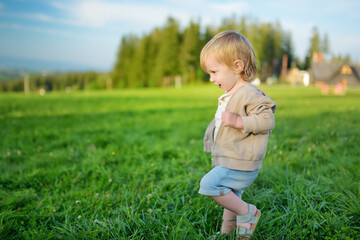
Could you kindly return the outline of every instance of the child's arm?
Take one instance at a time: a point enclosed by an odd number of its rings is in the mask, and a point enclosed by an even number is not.
[[[243,124],[243,120],[242,120],[241,116],[240,116],[235,113],[228,111],[226,111],[222,113],[222,117],[221,118],[223,126],[228,127],[237,128],[235,129],[240,129],[240,130],[244,128]]]
[[[222,122],[223,126],[228,127],[237,128],[235,129],[243,130],[245,134],[249,132],[258,133],[270,131],[275,127],[275,121],[272,109],[271,108],[269,109],[264,110],[257,114],[252,114],[243,118],[239,115],[235,113],[228,111],[223,112],[222,115]]]
[[[271,100],[265,93],[261,92],[256,92],[256,94],[252,94],[244,95],[240,102],[247,103],[242,106],[236,106],[236,108],[233,106],[229,109],[240,109],[240,111],[233,112],[231,111],[226,111],[222,113],[222,125],[226,127],[230,127],[241,130],[245,133],[264,133],[272,130],[275,126],[275,121],[274,114],[276,107],[276,103]],[[243,111],[243,115],[238,114]]]
[[[269,105],[259,105],[254,108],[249,110],[249,115],[247,116],[242,117],[243,125],[243,132],[246,133],[262,133],[270,131],[275,127],[275,118],[273,113],[274,113],[276,106],[277,105],[273,105],[271,108]]]

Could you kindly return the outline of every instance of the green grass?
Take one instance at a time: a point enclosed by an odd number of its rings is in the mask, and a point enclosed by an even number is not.
[[[202,137],[207,125],[216,111],[217,98],[222,92],[211,85],[180,89],[155,89],[100,92],[52,93],[44,96],[0,93],[0,239],[207,239],[220,229],[222,209],[210,199],[197,193],[200,179],[211,167],[210,156],[202,152]],[[359,239],[360,233],[360,146],[360,89],[349,89],[346,96],[322,96],[318,88],[264,87],[263,88],[277,102],[276,127],[270,137],[267,154],[261,172],[255,182],[244,194],[244,200],[256,204],[263,212],[253,239]]]

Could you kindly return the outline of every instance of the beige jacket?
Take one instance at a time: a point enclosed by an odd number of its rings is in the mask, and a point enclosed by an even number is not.
[[[241,86],[231,95],[226,110],[236,113],[242,117],[244,128],[243,130],[228,127],[220,126],[215,141],[213,138],[215,127],[215,119],[210,123],[206,130],[204,138],[204,151],[212,153],[212,162],[213,166],[219,165],[226,168],[245,171],[252,171],[261,168],[263,160],[265,156],[269,134],[275,126],[275,121],[274,114],[276,107],[276,103],[269,98],[266,94],[255,86],[249,83]]]

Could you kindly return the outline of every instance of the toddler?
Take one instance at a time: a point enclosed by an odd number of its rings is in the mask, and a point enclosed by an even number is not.
[[[244,190],[251,185],[257,176],[262,165],[262,161],[265,156],[269,134],[275,125],[274,113],[276,108],[276,103],[269,98],[266,94],[255,86],[250,83],[255,78],[257,70],[254,49],[248,40],[242,35],[233,31],[224,31],[219,33],[208,42],[201,51],[200,62],[203,70],[210,75],[210,81],[226,92],[218,98],[218,107],[214,118],[206,130],[204,138],[204,151],[212,153],[212,164],[214,168],[203,177],[200,183],[199,193],[210,197],[224,208],[221,234],[229,234],[232,230],[236,230],[236,234],[243,239],[249,239],[252,235],[261,214],[260,210],[256,207],[243,201],[241,197]]]

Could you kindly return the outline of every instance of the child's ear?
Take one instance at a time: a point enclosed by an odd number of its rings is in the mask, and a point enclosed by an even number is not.
[[[237,73],[241,73],[244,69],[244,63],[240,60],[235,60],[234,63],[235,69]]]

